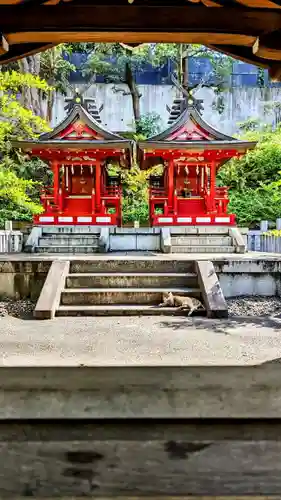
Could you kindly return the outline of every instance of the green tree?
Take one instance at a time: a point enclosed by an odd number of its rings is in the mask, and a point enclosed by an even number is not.
[[[230,198],[229,211],[235,213],[239,224],[245,224],[252,226],[264,219],[273,220],[281,216],[281,174],[280,170],[281,162],[281,127],[274,131],[270,130],[266,127],[259,126],[260,130],[248,132],[242,137],[245,139],[258,141],[257,147],[249,152],[240,159],[234,159],[226,163],[221,169],[218,176],[218,185],[225,185],[230,187]]]
[[[34,180],[30,180],[30,169],[32,170],[33,161],[28,160],[23,154],[12,149],[12,140],[17,139],[34,138],[41,132],[49,130],[47,123],[39,117],[34,115],[30,109],[26,109],[17,98],[18,95],[24,92],[26,88],[37,89],[45,92],[49,92],[49,86],[37,76],[29,74],[24,74],[14,71],[6,71],[0,73],[0,225],[3,225],[4,220],[25,219],[30,219],[33,213],[40,213],[41,208],[37,201],[38,185]],[[42,163],[42,168],[46,169],[46,165]]]
[[[23,106],[27,109],[32,110],[33,114],[45,119],[49,123],[51,123],[54,100],[56,92],[66,93],[68,82],[68,78],[71,71],[75,71],[76,67],[64,58],[64,52],[71,52],[71,45],[64,44],[60,44],[41,53],[29,56],[18,61],[18,70],[25,75],[31,75],[39,77],[47,82],[48,86],[48,91],[38,87],[30,86],[26,86],[21,96]]]
[[[136,71],[143,71],[144,65],[148,63],[155,67],[161,67],[169,60],[173,62],[178,81],[186,88],[191,89],[193,88],[187,80],[188,68],[188,60],[192,57],[208,57],[212,63],[213,70],[212,75],[202,79],[202,84],[210,85],[210,78],[213,74],[217,76],[221,75],[219,79],[220,84],[225,75],[222,71],[230,73],[231,69],[230,58],[216,54],[203,46],[197,45],[157,43],[159,44],[144,44],[131,48],[123,44],[103,43],[105,44],[95,44],[85,66],[84,71],[85,76],[94,76],[98,74],[103,74],[108,82],[117,83],[123,83],[127,85],[128,92],[116,87],[116,92],[120,92],[127,93],[131,96],[135,123],[138,123],[141,118],[140,107],[141,94],[137,85],[135,77]]]

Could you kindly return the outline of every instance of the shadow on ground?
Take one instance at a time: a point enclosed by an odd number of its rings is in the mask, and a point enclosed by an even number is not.
[[[262,328],[269,328],[276,332],[280,332],[281,336],[281,315],[276,316],[262,316],[258,317],[240,316],[231,317],[227,319],[216,319],[200,318],[196,317],[183,319],[171,321],[172,320],[161,321],[160,327],[165,328],[169,328],[176,331],[190,328],[210,331],[214,333],[224,334],[225,336],[231,335],[231,329],[236,329],[239,327],[255,326],[257,329]]]

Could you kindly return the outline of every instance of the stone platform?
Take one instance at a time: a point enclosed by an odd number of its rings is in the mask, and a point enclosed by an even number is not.
[[[152,268],[152,261],[170,262],[203,261],[208,260],[214,263],[215,270],[219,278],[223,292],[226,298],[244,295],[259,295],[270,296],[281,295],[281,254],[274,254],[255,252],[248,252],[244,254],[210,254],[206,253],[200,254],[164,254],[153,252],[116,252],[116,253],[93,255],[72,255],[44,254],[40,255],[32,254],[0,254],[0,296],[7,296],[13,298],[20,298],[30,297],[37,300],[51,265],[52,261],[69,259],[72,263],[83,260],[95,263],[122,260],[129,263],[142,261],[147,263],[148,267]]]
[[[229,320],[217,320],[177,318],[98,318],[58,318],[51,322],[20,320],[8,317],[0,320],[0,340],[2,355],[0,371],[0,455],[2,466],[0,478],[0,497],[50,497],[166,495],[278,495],[281,487],[281,385],[280,370],[281,348],[280,323],[269,320],[252,318]]]
[[[89,497],[183,495],[233,495],[281,495],[281,384],[280,369],[281,349],[280,322],[273,318],[242,318],[213,320],[181,317],[55,318],[52,322],[14,319],[10,317],[0,319],[1,364],[0,369],[0,452],[1,464],[0,497]],[[273,296],[279,289],[281,256],[256,254],[236,255],[230,256],[217,255],[211,257],[222,284],[234,281],[237,291],[246,282],[249,295],[260,289]],[[1,293],[28,295],[44,281],[52,262],[57,256],[1,255],[0,270]],[[174,263],[175,255],[113,255],[86,257],[98,266],[103,259],[114,267],[116,261],[125,259],[131,266],[138,261],[150,266],[156,261]],[[176,262],[187,262],[192,256],[176,256]],[[82,258],[71,257],[77,265]],[[208,255],[199,255],[200,260],[208,259]]]

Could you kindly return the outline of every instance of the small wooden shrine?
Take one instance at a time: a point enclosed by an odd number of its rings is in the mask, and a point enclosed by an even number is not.
[[[225,162],[234,157],[239,157],[256,146],[256,142],[247,142],[235,139],[215,130],[203,120],[196,108],[196,102],[191,100],[179,118],[172,126],[160,134],[138,143],[139,159],[142,168],[148,168],[158,165],[164,165],[163,175],[150,177],[149,201],[150,215],[150,225],[155,226],[210,225],[235,225],[235,215],[229,214],[227,209],[229,201],[227,187],[216,187],[216,178],[218,170]]]
[[[70,113],[52,132],[41,135],[38,140],[30,140],[13,143],[31,156],[39,157],[43,160],[49,162],[53,175],[53,186],[49,189],[43,189],[41,197],[44,212],[34,218],[34,223],[38,224],[53,225],[120,225],[122,213],[121,206],[121,185],[119,176],[111,175],[110,165],[117,163],[125,168],[130,166],[131,150],[132,146],[131,142],[107,130],[99,123],[80,105],[75,104],[72,108]]]

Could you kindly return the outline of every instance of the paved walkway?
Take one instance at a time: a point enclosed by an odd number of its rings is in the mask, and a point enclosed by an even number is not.
[[[281,320],[254,318],[240,318],[228,320],[209,320],[201,318],[174,317],[72,318],[57,318],[52,321],[21,320],[11,317],[0,318],[0,332],[1,366],[38,366],[119,365],[251,365],[281,359]]]

